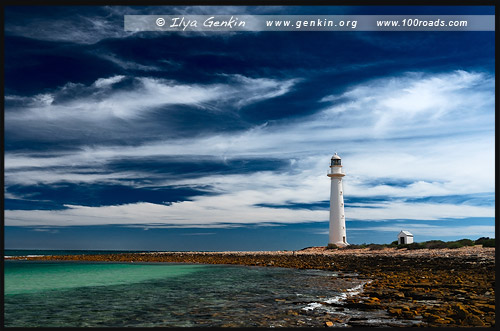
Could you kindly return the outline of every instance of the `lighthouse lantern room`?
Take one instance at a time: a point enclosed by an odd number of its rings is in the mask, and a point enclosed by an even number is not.
[[[330,172],[327,176],[331,178],[330,207],[329,234],[329,244],[333,244],[339,247],[344,247],[348,245],[346,237],[345,219],[344,208],[343,190],[342,177],[346,176],[342,171],[341,158],[335,153],[331,159]]]

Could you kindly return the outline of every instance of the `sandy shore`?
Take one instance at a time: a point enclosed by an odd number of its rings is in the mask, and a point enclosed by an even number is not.
[[[331,250],[324,247],[311,247],[295,251],[172,252],[130,253],[91,255],[77,255],[20,257],[16,259],[39,260],[50,260],[120,262],[176,262],[218,264],[236,264],[254,266],[300,268],[305,269],[319,269],[337,271],[341,277],[355,277],[368,280],[362,293],[338,304],[347,309],[353,308],[371,311],[384,311],[388,319],[397,319],[415,322],[415,325],[427,327],[493,327],[495,323],[495,248],[484,248],[479,245],[454,249],[426,249],[414,250],[387,248],[381,250],[359,249],[337,249]],[[338,322],[353,326],[372,326],[367,319],[351,319],[344,321],[325,321],[325,327]]]

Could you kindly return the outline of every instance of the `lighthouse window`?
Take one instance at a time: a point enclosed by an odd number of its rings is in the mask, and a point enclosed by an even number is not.
[[[342,191],[340,191],[340,195],[342,195]]]
[[[341,165],[341,160],[339,159],[332,159],[331,162],[332,167],[334,165]]]

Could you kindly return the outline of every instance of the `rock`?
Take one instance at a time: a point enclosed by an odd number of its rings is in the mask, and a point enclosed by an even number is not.
[[[222,324],[221,327],[229,327],[233,328],[234,327],[238,327],[238,325],[234,323],[224,323],[226,324]]]
[[[494,312],[495,310],[495,305],[484,304],[482,303],[474,303],[474,307],[475,306],[481,310],[485,312]]]
[[[486,323],[490,324],[494,324],[495,322],[495,316],[493,315],[486,315],[484,319]]]
[[[441,324],[450,324],[450,321],[446,319],[440,318],[439,318],[435,320],[434,323]]]
[[[397,292],[393,293],[393,296],[399,298],[404,298],[405,296],[405,294],[401,292]]]
[[[410,311],[402,311],[402,313],[403,317],[409,319],[413,319],[415,315],[414,312]]]
[[[437,315],[428,313],[425,313],[423,316],[425,320],[430,321],[428,322],[433,322],[439,320],[441,317]]]
[[[176,316],[183,316],[184,314],[185,313],[173,311],[170,313]]]
[[[467,317],[468,313],[468,312],[462,304],[458,303],[455,304],[451,306],[451,307],[455,313],[456,317],[461,320],[465,319]]]
[[[410,306],[409,306],[405,304],[399,304],[397,305],[393,305],[393,308],[398,308],[402,310],[403,311],[410,311]]]
[[[485,326],[484,322],[477,316],[470,314],[468,314],[464,321],[463,320],[462,325],[471,326]]]
[[[394,315],[399,316],[402,314],[402,310],[400,309],[395,308],[391,308],[387,310],[390,315]]]

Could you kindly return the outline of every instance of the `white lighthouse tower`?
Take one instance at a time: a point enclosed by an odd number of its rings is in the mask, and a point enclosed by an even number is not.
[[[331,178],[330,210],[329,235],[329,244],[334,244],[339,247],[344,247],[348,245],[346,238],[345,218],[344,209],[343,188],[342,179],[345,175],[342,171],[341,159],[336,153],[331,159],[330,172],[327,176]]]

